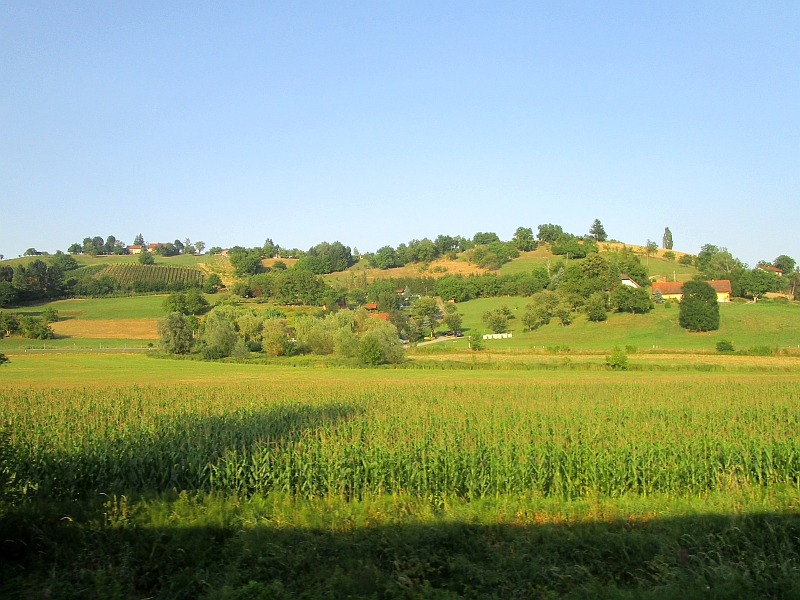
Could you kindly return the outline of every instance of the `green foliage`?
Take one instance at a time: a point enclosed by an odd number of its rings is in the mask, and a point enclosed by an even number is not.
[[[779,276],[771,272],[758,268],[744,272],[739,279],[739,284],[742,292],[750,296],[756,301],[768,292],[778,291],[782,286],[783,282]]]
[[[155,265],[155,260],[151,252],[144,248],[143,248],[138,255],[137,260],[140,265]]]
[[[222,281],[220,277],[217,273],[210,273],[203,284],[203,292],[211,294],[216,293],[220,288],[224,287]]]
[[[605,293],[601,292],[596,292],[590,296],[586,303],[586,313],[589,321],[600,322],[607,320],[607,298]]]
[[[579,258],[584,258],[590,253],[599,251],[596,245],[593,241],[587,240],[582,240],[576,237],[568,235],[563,235],[554,242],[551,247],[552,253],[556,255],[566,255],[568,259]]]
[[[6,311],[1,311],[0,316],[0,337],[13,334],[17,332],[20,326],[19,316],[13,313]]]
[[[662,237],[662,248],[672,251],[673,247],[673,238],[671,230],[667,226]],[[673,255],[674,258],[674,252]]]
[[[665,252],[664,251],[663,258],[670,261],[671,261],[675,260],[676,256],[676,255],[673,251],[669,250]]]
[[[193,338],[192,329],[185,315],[180,312],[171,312],[165,319],[159,322],[158,330],[161,348],[166,352],[172,354],[189,354],[193,343]]]
[[[387,324],[389,326],[377,326],[365,332],[361,338],[358,347],[358,359],[365,364],[374,366],[388,363],[395,364],[401,362],[403,358],[403,349],[394,326]]]
[[[559,297],[555,292],[549,291],[542,291],[531,296],[531,303],[526,306],[523,314],[522,321],[529,331],[550,323],[551,318],[553,318],[559,305]]]
[[[40,317],[28,316],[22,316],[20,319],[19,332],[25,337],[31,339],[52,339],[54,335],[49,323]]]
[[[719,328],[719,305],[715,290],[707,282],[695,280],[686,282],[683,287],[683,298],[680,304],[679,326],[692,331],[711,331]]]
[[[599,242],[606,241],[608,237],[604,228],[602,224],[599,219],[595,219],[591,227],[590,226],[589,234],[595,241]]]
[[[506,331],[508,327],[509,312],[506,306],[503,308],[499,308],[484,312],[482,316],[482,320],[487,327],[494,333],[502,333]]]
[[[573,316],[572,306],[567,302],[562,301],[558,305],[555,310],[554,316],[559,319],[561,325],[566,326],[571,325]]]
[[[780,255],[774,260],[772,264],[776,267],[782,270],[784,274],[788,274],[794,270],[796,262],[792,257],[785,255]]]
[[[689,254],[683,254],[678,260],[679,264],[686,266],[692,266],[694,263],[695,259],[696,258]]]
[[[554,242],[564,235],[564,232],[561,226],[550,224],[542,224],[538,226],[537,237],[540,242]]]
[[[661,290],[657,288],[653,295],[653,300],[655,304],[663,304],[664,302],[663,294]]]
[[[485,348],[485,343],[483,339],[483,332],[479,330],[475,330],[470,332],[469,339],[469,348],[473,351],[479,351]]]
[[[232,356],[238,341],[238,337],[234,327],[221,311],[213,310],[206,318],[201,329],[201,334],[199,347],[203,357],[207,359],[218,359]]]
[[[621,285],[614,289],[611,295],[611,303],[618,312],[630,312],[636,314],[640,314],[648,312],[654,307],[648,291],[644,288],[635,288],[623,285]]]
[[[18,294],[16,289],[13,285],[11,281],[0,281],[0,307],[14,306],[18,300]]]
[[[59,318],[58,311],[51,306],[46,306],[42,311],[40,316],[42,320],[49,324],[50,323],[58,322]]]
[[[513,241],[519,251],[530,251],[534,250],[539,246],[534,236],[532,228],[518,227],[514,235]]]
[[[263,257],[263,250],[259,248],[248,249],[240,246],[236,246],[228,250],[228,255],[231,265],[234,269],[234,274],[238,277],[243,277],[260,273],[264,271],[261,261]]]
[[[727,353],[734,352],[734,346],[732,342],[726,340],[722,340],[716,343],[716,348],[717,352],[723,353]]]
[[[628,357],[626,353],[619,348],[615,348],[611,355],[606,356],[606,363],[612,370],[628,370]]]
[[[461,315],[456,311],[446,313],[443,319],[443,322],[447,329],[453,331],[460,331],[462,328],[462,324],[463,320]]]
[[[493,270],[499,269],[502,265],[519,256],[519,252],[514,242],[506,242],[494,241],[486,245],[481,245],[477,246],[471,251],[470,258],[471,262],[484,269]]]
[[[499,237],[496,233],[492,232],[477,232],[473,237],[472,241],[476,245],[488,245],[492,243],[499,242],[501,241]]]
[[[10,359],[4,355],[5,354],[0,353],[0,365],[10,362]]]

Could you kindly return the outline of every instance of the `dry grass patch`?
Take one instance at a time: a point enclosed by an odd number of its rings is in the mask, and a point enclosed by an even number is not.
[[[120,339],[143,339],[150,340],[158,338],[157,327],[157,319],[128,319],[106,320],[82,320],[72,319],[53,323],[51,327],[56,334],[60,336],[83,338]]]

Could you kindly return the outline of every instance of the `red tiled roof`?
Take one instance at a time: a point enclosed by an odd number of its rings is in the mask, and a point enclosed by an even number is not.
[[[762,265],[758,267],[758,268],[763,270],[772,272],[777,273],[782,275],[784,272],[783,270],[774,266],[770,265]]]
[[[660,290],[662,294],[682,294],[683,282],[654,282],[652,285],[653,294],[658,290]]]
[[[129,249],[141,249],[141,245],[130,245],[126,247]]]
[[[652,285],[653,294],[656,290],[660,290],[662,294],[682,294],[684,282],[654,282]],[[706,282],[718,293],[731,293],[732,289],[730,280],[713,280]]]
[[[388,321],[389,317],[389,313],[373,313],[368,316],[375,318],[378,318],[384,320],[384,321]]]
[[[364,307],[368,310],[376,310],[378,306],[377,303],[366,303]]]

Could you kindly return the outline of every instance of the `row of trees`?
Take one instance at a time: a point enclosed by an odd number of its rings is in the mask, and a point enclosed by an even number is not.
[[[358,358],[361,362],[371,365],[400,362],[403,358],[403,350],[396,327],[388,321],[369,317],[365,310],[352,311],[348,310],[297,316],[294,327],[289,327],[285,315],[271,307],[260,311],[252,307],[222,305],[217,307],[195,328],[190,318],[180,311],[171,312],[158,326],[162,347],[168,352],[176,354],[195,352],[208,359],[218,359],[231,356],[246,357],[252,351],[263,352],[269,356],[285,356],[301,354],[336,355],[349,358]]]
[[[68,249],[68,254],[80,254],[93,256],[102,255],[122,255],[129,254],[128,246],[121,240],[110,234],[106,239],[100,236],[84,238],[83,243],[72,243]],[[192,243],[188,238],[182,241],[177,239],[173,242],[159,244],[153,249],[154,253],[164,256],[172,256],[180,254],[187,254],[202,253],[205,248],[205,243],[201,241]],[[133,244],[146,248],[147,244],[141,233],[135,237]],[[32,247],[25,253],[40,255]]]

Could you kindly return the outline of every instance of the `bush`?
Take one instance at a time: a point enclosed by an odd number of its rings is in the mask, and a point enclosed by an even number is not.
[[[606,356],[606,363],[611,369],[618,370],[627,370],[628,366],[628,357],[626,353],[621,350],[617,348],[612,353],[610,356]]]
[[[4,354],[0,353],[0,365],[7,363],[10,360]]]
[[[626,345],[625,348],[626,353],[630,354],[634,354],[638,353],[638,347],[633,345]]]
[[[716,293],[710,284],[704,281],[687,281],[683,287],[683,299],[680,303],[680,309],[679,322],[680,326],[691,331],[710,331],[719,329],[719,305]]]
[[[28,316],[23,316],[20,320],[20,325],[19,329],[23,336],[32,339],[52,339],[54,336],[53,332],[49,325],[45,320],[38,317]]]
[[[373,329],[364,333],[359,343],[358,352],[358,359],[365,364],[373,366],[388,363],[400,363],[403,357],[403,348],[397,336],[394,326]]]
[[[663,258],[670,261],[675,260],[676,256],[676,255],[672,250],[668,251],[663,254]]]
[[[469,348],[474,351],[479,351],[485,348],[485,344],[483,339],[483,335],[481,331],[474,331],[469,337]]]
[[[734,347],[732,342],[723,340],[716,343],[716,348],[717,352],[725,353],[734,351]]]
[[[681,256],[678,260],[679,264],[686,266],[690,266],[694,264],[694,258],[692,255],[686,254]]]

